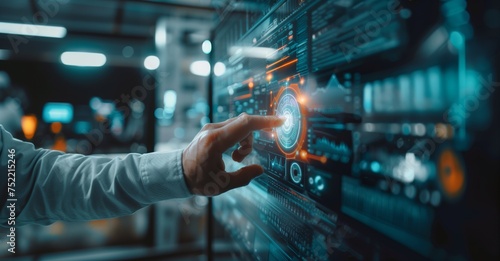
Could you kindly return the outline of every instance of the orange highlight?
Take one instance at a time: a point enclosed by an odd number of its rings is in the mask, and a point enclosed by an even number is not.
[[[307,100],[305,96],[304,95],[300,95],[298,98],[298,102],[301,104],[305,104]]]
[[[266,66],[266,70],[267,69],[285,60],[289,58],[289,56],[285,56],[287,57],[284,57],[273,63]]]
[[[450,124],[438,123],[435,126],[435,130],[436,136],[442,139],[449,139],[453,138],[454,134],[453,132],[453,128]]]
[[[438,175],[443,191],[445,195],[452,199],[456,198],[460,196],[464,190],[465,186],[465,174],[461,163],[458,157],[455,152],[450,149],[446,149],[440,154],[438,162]]]
[[[62,124],[59,122],[53,122],[50,126],[51,132],[55,134],[57,134],[61,132],[62,128]]]
[[[98,114],[95,116],[96,121],[101,122],[103,122],[107,119],[103,116]]]
[[[53,150],[57,150],[60,151],[65,152],[67,148],[66,140],[61,136],[57,136],[59,137],[56,137],[55,141],[52,147]]]
[[[298,139],[298,144],[296,150],[292,152],[286,153],[278,144],[278,148],[288,159],[293,158],[300,156],[298,152],[302,146],[303,143],[305,139],[306,134],[307,124],[306,117],[300,117],[302,118],[302,122],[301,124],[302,126],[300,135]],[[296,84],[290,84],[290,86],[286,87],[281,87],[277,95],[274,96],[274,98],[271,103],[273,104],[277,104],[279,99],[284,91],[291,91],[295,93],[295,97],[299,97],[301,94],[299,86]],[[301,115],[306,115],[306,112],[304,106],[298,106],[300,107]],[[276,114],[275,110],[272,114]]]
[[[295,59],[291,61],[286,63],[271,70],[266,73],[271,73],[277,70],[292,64],[297,62],[298,60],[299,59]]]
[[[318,161],[319,161],[324,164],[327,162],[327,158],[324,156],[319,156],[311,154],[308,154],[308,158]]]
[[[245,94],[240,96],[235,97],[234,101],[235,100],[238,100],[250,98],[252,95],[250,92],[249,94]]]
[[[300,156],[303,160],[307,160],[307,158],[308,154],[306,150],[301,150],[300,152]]]
[[[26,138],[30,140],[31,139],[33,138],[36,131],[37,125],[37,119],[35,115],[26,115],[21,118],[21,127],[24,134]]]
[[[270,73],[266,75],[266,79],[267,81],[271,81],[272,77],[273,79],[272,73],[271,75]]]
[[[327,160],[327,157],[325,156],[320,156],[312,154],[310,154],[305,150],[301,150],[299,155],[301,159],[306,160],[310,159],[318,161],[324,164],[326,164]]]
[[[286,44],[277,49],[277,51],[279,51],[283,49],[288,45]]]
[[[254,88],[253,77],[251,77],[241,83],[244,85],[244,84],[248,84],[249,89],[250,89]],[[243,95],[235,97],[235,99],[233,100],[238,100],[250,98],[252,96],[251,89],[250,91],[250,93]]]
[[[242,82],[242,84],[247,84],[245,83],[253,82],[253,77],[251,77]]]
[[[285,48],[287,45],[286,44],[277,49],[273,52],[268,55],[267,57],[271,57],[279,51]]]

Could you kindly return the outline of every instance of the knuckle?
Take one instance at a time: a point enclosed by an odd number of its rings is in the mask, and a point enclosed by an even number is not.
[[[241,122],[245,124],[249,124],[250,122],[251,116],[246,113],[241,113],[239,117]]]
[[[203,147],[210,149],[214,146],[218,139],[217,133],[210,129],[208,130],[203,131],[201,142]]]
[[[212,123],[208,123],[204,125],[201,130],[204,131],[206,130],[210,130],[214,128],[214,124]]]
[[[205,145],[211,138],[211,131],[209,130],[202,130],[199,134],[199,139],[198,144],[201,145]]]

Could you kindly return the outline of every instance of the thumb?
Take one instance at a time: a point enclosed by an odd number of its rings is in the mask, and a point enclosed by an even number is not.
[[[259,165],[255,164],[243,167],[236,171],[228,174],[231,176],[228,188],[228,190],[239,187],[247,185],[254,178],[260,175],[264,172],[264,169]]]

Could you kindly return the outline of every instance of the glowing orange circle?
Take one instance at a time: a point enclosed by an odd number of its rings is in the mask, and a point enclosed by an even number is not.
[[[289,159],[291,158],[295,158],[300,155],[296,152],[300,151],[300,150],[305,139],[306,133],[306,128],[307,130],[306,123],[305,110],[303,105],[299,103],[299,108],[302,115],[301,120],[302,128],[301,128],[296,148],[293,151],[289,152],[285,152],[277,141],[276,142],[280,151]],[[296,84],[290,84],[289,86],[280,88],[280,89],[277,94],[274,98],[272,104],[277,104],[279,99],[284,91],[292,91],[295,93],[295,97],[299,97],[300,95],[300,90],[298,85]],[[275,116],[276,114],[276,108],[273,112]]]
[[[450,149],[445,149],[440,155],[438,159],[438,177],[441,184],[442,189],[444,193],[448,198],[452,199],[456,198],[461,195],[465,187],[465,174],[461,163],[457,155]]]

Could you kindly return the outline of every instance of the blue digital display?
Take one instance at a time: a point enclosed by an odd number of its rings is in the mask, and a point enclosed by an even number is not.
[[[80,134],[85,134],[89,132],[90,132],[92,126],[90,122],[86,121],[76,121],[74,124],[74,129],[75,133]]]
[[[74,110],[72,105],[68,103],[59,103],[51,102],[53,103],[48,103],[44,105],[42,116],[44,121],[49,123],[52,122],[70,123],[71,122],[73,118],[73,114]]]
[[[280,127],[253,131],[253,151],[236,165],[231,156],[240,144],[227,150],[223,160],[226,170],[235,171],[246,165],[260,164],[265,172],[247,186],[232,190],[212,199],[214,220],[225,229],[224,238],[237,242],[231,254],[238,259],[261,260],[398,260],[415,255],[414,259],[433,259],[437,252],[441,259],[498,259],[497,234],[498,218],[484,213],[493,213],[499,204],[489,196],[497,191],[498,148],[497,143],[498,95],[491,95],[492,87],[498,85],[498,62],[492,60],[498,52],[498,39],[489,40],[494,33],[478,22],[471,17],[483,17],[494,8],[468,8],[474,1],[452,0],[432,1],[356,0],[352,1],[332,0],[299,1],[293,0],[237,1],[242,6],[235,12],[229,7],[213,32],[211,64],[223,64],[224,72],[211,74],[211,120],[216,123],[241,115],[274,115],[285,119]],[[463,213],[476,217],[462,219]],[[474,215],[469,210],[469,205],[474,205]],[[499,28],[491,23],[489,29]]]

